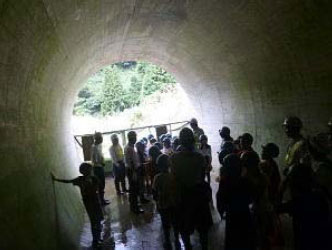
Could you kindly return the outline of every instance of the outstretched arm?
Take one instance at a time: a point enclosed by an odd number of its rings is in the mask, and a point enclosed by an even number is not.
[[[72,180],[60,179],[56,178],[52,172],[51,174],[52,180],[55,181],[65,183],[73,183],[73,178]]]

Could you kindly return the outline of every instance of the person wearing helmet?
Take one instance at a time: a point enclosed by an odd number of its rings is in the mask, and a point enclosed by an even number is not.
[[[211,166],[212,160],[212,152],[211,147],[208,143],[208,137],[205,135],[201,135],[199,139],[200,143],[200,151],[202,154],[204,156],[206,165],[205,166],[205,174],[207,178],[209,185],[211,181],[210,173],[212,169],[212,164]]]
[[[293,176],[292,172],[298,168],[300,168],[305,165],[306,166],[310,165],[308,157],[308,147],[306,141],[302,135],[301,132],[303,125],[302,121],[296,116],[289,116],[283,121],[283,126],[285,133],[290,140],[287,150],[285,160],[286,165],[283,171],[283,173],[286,177],[282,183],[281,188],[280,199],[282,200],[284,195],[285,201],[292,199],[293,193],[292,185],[289,184],[293,182]]]
[[[162,142],[163,142],[163,146],[162,153],[168,155],[169,157],[172,153],[173,155],[173,150],[171,146],[171,142],[170,138],[166,137],[165,137]]]
[[[138,206],[139,185],[139,181],[138,170],[140,166],[140,163],[139,158],[137,152],[135,148],[135,144],[137,140],[137,135],[135,131],[131,131],[127,133],[128,143],[126,146],[124,150],[124,156],[125,164],[128,176],[129,184],[129,198],[130,208],[132,212],[136,214],[142,213],[145,211]]]
[[[121,195],[128,191],[126,188],[125,174],[124,155],[123,150],[120,144],[119,145],[119,140],[117,134],[113,134],[111,137],[112,145],[109,149],[109,151],[113,164],[114,183],[117,194],[117,195]],[[122,191],[120,191],[120,182],[121,184]]]
[[[200,145],[199,144],[199,137],[204,134],[204,130],[202,129],[198,126],[198,122],[196,118],[192,118],[190,121],[190,126],[194,134],[195,141],[195,145],[196,149],[199,149]]]
[[[108,205],[109,201],[105,200],[104,196],[105,190],[104,192],[105,186],[105,174],[104,167],[105,165],[104,158],[102,150],[103,137],[101,133],[97,131],[94,135],[94,143],[91,148],[91,154],[93,167],[93,171],[94,175],[98,178],[99,182],[99,193],[102,206],[103,205]]]

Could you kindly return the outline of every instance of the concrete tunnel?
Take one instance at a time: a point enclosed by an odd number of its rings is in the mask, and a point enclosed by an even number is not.
[[[257,151],[261,143],[273,141],[285,149],[287,142],[280,125],[286,115],[297,114],[305,123],[305,134],[325,130],[332,108],[332,71],[331,0],[289,0],[285,1],[221,0],[88,0],[81,1],[65,0],[0,0],[0,107],[1,163],[0,186],[0,249],[77,249],[79,242],[79,233],[83,220],[83,210],[78,190],[66,185],[53,186],[50,177],[51,171],[62,177],[73,177],[78,174],[78,160],[70,125],[72,110],[76,95],[85,79],[102,67],[115,62],[130,60],[143,60],[160,65],[176,77],[197,109],[201,126],[206,129],[214,144],[218,143],[218,129],[223,125],[231,126],[234,136],[244,131],[254,134]]]

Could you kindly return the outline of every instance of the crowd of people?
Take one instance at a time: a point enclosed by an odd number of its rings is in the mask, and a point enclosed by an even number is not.
[[[285,158],[285,165],[280,169],[275,159],[279,156],[279,147],[273,142],[265,143],[262,147],[260,155],[252,147],[254,139],[250,133],[244,133],[234,140],[229,127],[223,127],[219,132],[222,142],[218,154],[220,169],[216,180],[219,186],[216,195],[216,204],[221,220],[225,220],[225,249],[230,250],[271,249],[284,246],[280,214],[288,214],[292,217],[294,236],[294,250],[317,249],[332,249],[331,241],[332,229],[331,211],[332,203],[332,166],[331,157],[332,135],[332,119],[328,124],[330,131],[306,138],[300,133],[303,125],[299,117],[287,117],[282,125],[286,135],[290,139]],[[198,126],[198,122],[194,117],[190,122],[190,128],[183,128],[177,138],[168,133],[155,138],[152,134],[138,141],[136,132],[130,131],[127,135],[128,143],[123,149],[116,134],[111,135],[112,145],[109,150],[113,164],[114,184],[117,195],[129,194],[130,210],[135,214],[145,213],[141,204],[150,202],[151,194],[155,201],[162,223],[165,249],[181,249],[180,238],[186,250],[192,249],[190,237],[196,230],[199,234],[201,249],[208,249],[208,233],[213,224],[211,211],[213,204],[210,173],[212,169],[212,151],[203,129]],[[56,181],[75,184],[80,187],[84,205],[90,218],[94,247],[101,245],[101,223],[103,216],[101,207],[110,204],[104,197],[105,180],[104,161],[101,146],[103,138],[101,133],[95,133],[92,149],[92,163],[82,163],[79,170],[83,175],[71,180],[64,180],[53,177]]]

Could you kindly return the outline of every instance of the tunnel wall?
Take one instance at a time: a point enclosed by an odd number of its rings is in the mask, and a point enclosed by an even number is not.
[[[255,1],[243,0],[135,0],[80,1],[58,0],[0,0],[0,134],[1,138],[0,213],[0,249],[76,249],[78,242],[79,232],[83,219],[83,210],[78,190],[70,185],[58,184],[53,185],[50,178],[50,171],[61,177],[72,178],[78,174],[78,163],[69,124],[74,98],[85,79],[101,67],[111,63],[127,60],[142,60],[157,63],[175,75],[196,108],[201,126],[207,131],[216,152],[219,141],[217,130],[223,125],[231,126],[234,137],[243,132],[250,132],[256,137],[255,146],[258,150],[261,143],[273,140],[285,148],[286,140],[280,125],[285,115],[296,114],[304,120],[306,134],[323,130],[331,113],[331,20],[327,11],[331,4],[326,0]]]

